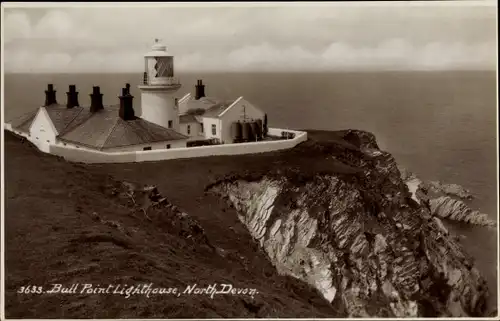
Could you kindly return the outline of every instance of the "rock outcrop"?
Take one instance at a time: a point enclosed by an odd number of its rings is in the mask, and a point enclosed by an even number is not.
[[[482,213],[476,210],[471,209],[465,202],[474,198],[471,192],[460,185],[454,184],[445,184],[438,181],[423,181],[413,173],[399,166],[402,180],[406,183],[407,187],[412,194],[412,198],[419,203],[423,202],[429,209],[432,215],[442,218],[455,221],[476,225],[492,227],[496,227],[496,222],[489,218],[488,214]]]
[[[133,211],[134,215],[138,215],[144,218],[144,220],[150,221],[164,228],[164,230],[178,235],[189,240],[194,244],[207,248],[212,251],[216,251],[216,249],[209,241],[200,223],[195,219],[172,203],[166,198],[161,195],[156,186],[150,185],[142,186],[134,183],[126,182],[112,181],[105,190],[110,196],[116,198]]]
[[[424,186],[429,190],[435,193],[441,193],[446,195],[453,196],[466,200],[472,200],[474,197],[472,193],[468,190],[461,186],[457,184],[445,184],[439,181],[430,181],[426,182]]]
[[[455,184],[449,184],[438,181],[423,181],[412,172],[401,166],[397,166],[401,173],[401,179],[405,182],[410,185],[416,185],[416,186],[424,189],[428,193],[432,193],[446,195],[452,197],[457,197],[464,200],[471,200],[475,197],[471,192],[462,186]],[[408,186],[411,191],[413,189]]]
[[[330,172],[303,174],[308,170],[290,164],[265,173],[227,176],[206,188],[222,197],[238,210],[240,219],[267,254],[280,273],[293,276],[315,286],[329,302],[343,306],[350,317],[453,317],[482,316],[488,292],[486,283],[456,240],[448,236],[446,228],[407,188],[392,156],[378,148],[373,135],[359,131],[346,131],[340,139],[315,144],[310,150],[320,150],[331,157]],[[349,173],[338,170],[340,163],[355,169]]]
[[[442,196],[437,198],[432,199],[429,201],[432,214],[439,216],[439,217],[471,224],[485,226],[494,227],[496,226],[496,222],[490,219],[487,214],[482,213],[476,210],[473,210],[462,201],[452,198],[448,196]]]

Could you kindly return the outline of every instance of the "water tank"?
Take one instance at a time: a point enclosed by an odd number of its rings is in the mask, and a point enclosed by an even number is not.
[[[256,121],[259,128],[260,128],[260,132],[262,132],[263,126],[263,120],[259,119],[256,120]]]
[[[255,135],[259,141],[260,140],[262,139],[262,121],[257,120],[255,123]]]
[[[252,136],[250,123],[245,122],[245,123],[242,124],[242,138],[244,141],[248,141],[252,139],[251,135]]]
[[[234,141],[238,141],[242,139],[242,124],[238,122],[233,122],[231,125],[231,137]]]
[[[260,133],[258,131],[258,125],[256,121],[250,123],[251,127],[252,134],[253,136],[253,140],[259,140],[260,138]]]

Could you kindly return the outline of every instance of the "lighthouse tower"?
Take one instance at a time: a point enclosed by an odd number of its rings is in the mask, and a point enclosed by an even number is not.
[[[178,80],[174,78],[174,70],[173,57],[167,53],[166,46],[162,44],[156,39],[151,51],[144,55],[145,61],[145,67],[142,84],[138,86],[141,91],[141,118],[166,128],[170,128],[179,131],[179,120],[177,100],[175,97],[176,92],[182,87]]]

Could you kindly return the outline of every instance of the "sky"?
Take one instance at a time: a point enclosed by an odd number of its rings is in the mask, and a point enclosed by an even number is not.
[[[3,14],[2,23],[4,54],[4,71],[12,72],[142,72],[144,67],[144,54],[150,50],[155,38],[159,38],[174,57],[176,71],[317,71],[344,70],[417,70],[496,69],[497,45],[496,22],[496,1],[460,1],[415,3],[409,2],[383,3],[379,2],[365,3],[348,2],[340,3],[269,3],[265,4],[237,3],[190,4],[186,3],[162,5],[157,3],[141,6],[125,3],[119,6],[112,3],[92,7],[82,4],[64,7],[60,4],[43,7],[13,7],[14,3],[2,3]]]

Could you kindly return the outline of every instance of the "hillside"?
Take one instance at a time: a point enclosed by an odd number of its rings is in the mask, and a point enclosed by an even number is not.
[[[413,202],[392,158],[379,151],[372,135],[360,131],[320,132],[309,133],[310,140],[291,150],[255,155],[230,156],[131,164],[86,165],[69,163],[59,158],[43,154],[10,133],[5,134],[6,213],[6,316],[10,318],[55,318],[200,317],[337,317],[364,315],[393,316],[416,313],[421,316],[482,316],[489,289],[455,239],[440,234],[437,225],[427,218],[428,210]],[[253,240],[259,233],[244,216],[262,213],[260,203],[248,195],[264,193],[272,184],[283,187],[272,220],[257,218],[256,224],[268,230],[279,217],[286,221],[289,213],[303,207],[312,213],[319,226],[317,236],[307,248],[322,249],[335,261],[328,291],[335,287],[337,294],[331,304],[324,299],[325,291],[313,288],[316,277],[287,276],[296,264],[277,260],[268,254],[278,246],[293,252],[301,237],[285,244],[267,234],[264,247]],[[228,283],[240,288],[247,287],[259,291],[253,298],[243,295],[218,295],[213,299],[205,295],[185,295],[178,297],[166,295],[125,297],[114,295],[15,294],[19,287],[27,285],[48,286],[54,283],[66,284],[138,284],[151,283],[159,287],[184,287],[194,284]],[[366,272],[364,265],[383,259],[386,264],[401,255],[406,259],[397,261],[398,268],[375,278]],[[335,200],[341,215],[352,215],[348,220],[331,217],[324,204],[325,195],[350,197],[354,203]],[[303,224],[309,218],[296,217],[297,231],[306,231]],[[397,301],[383,279],[390,277],[397,294]],[[368,311],[360,311],[359,303],[368,300]],[[413,279],[400,268],[417,273]],[[441,270],[441,264],[448,264],[449,270]]]
[[[216,172],[224,172],[234,164],[230,158],[199,160],[196,165],[189,161],[174,161],[169,163],[93,166],[73,164],[52,156],[41,153],[28,143],[21,144],[18,136],[5,132],[5,159],[6,289],[6,318],[93,318],[254,317],[315,317],[343,316],[342,312],[328,304],[316,290],[296,279],[279,275],[239,221],[236,214],[219,199],[204,195],[204,187]],[[236,287],[255,288],[259,293],[252,299],[248,296],[218,295],[213,299],[205,295],[188,295],[180,298],[159,295],[148,298],[140,295],[128,299],[117,295],[21,294],[15,292],[22,286],[32,285],[50,287],[56,283],[67,285],[88,283],[105,285],[110,284],[153,284],[158,287],[184,287],[195,284],[229,283]],[[161,193],[199,222],[206,232],[206,243],[187,237],[189,228],[149,221],[140,210],[135,212],[127,200],[110,197],[111,188],[123,179],[141,184],[156,183]],[[106,173],[109,169],[116,176],[116,180]]]

